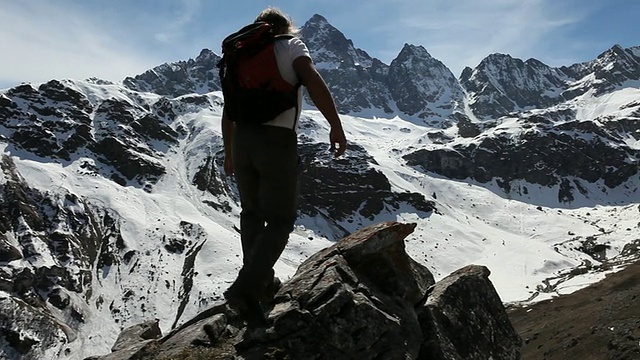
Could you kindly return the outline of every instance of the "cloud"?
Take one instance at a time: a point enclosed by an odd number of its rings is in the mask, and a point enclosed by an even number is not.
[[[370,36],[377,39],[377,52],[390,55],[392,49],[398,52],[405,42],[423,46],[435,57],[442,61],[457,75],[466,66],[474,67],[487,55],[497,52],[507,53],[517,57],[545,56],[539,51],[549,50],[546,44],[551,36],[557,36],[565,28],[582,20],[586,9],[572,9],[562,8],[553,0],[487,0],[483,1],[469,0],[446,1],[442,0],[389,0],[382,2],[375,0],[370,2],[367,11],[370,16]]]
[[[158,41],[166,43],[173,43],[181,39],[185,36],[185,29],[199,13],[202,8],[200,0],[182,0],[178,2],[182,8],[180,13],[176,16],[171,18],[163,31],[155,34],[155,37]]]
[[[56,78],[83,78],[95,76],[118,82],[128,75],[134,75],[147,69],[158,63],[158,60],[147,57],[135,51],[133,45],[123,38],[116,37],[109,27],[96,21],[96,17],[67,6],[57,6],[65,2],[54,4],[42,1],[13,1],[4,3],[0,13],[0,36],[3,40],[3,53],[0,57],[0,68],[4,70],[0,78],[0,85],[14,85],[20,82],[38,82]]]

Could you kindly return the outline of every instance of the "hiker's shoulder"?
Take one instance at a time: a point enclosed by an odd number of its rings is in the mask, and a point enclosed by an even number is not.
[[[276,42],[276,53],[288,54],[285,56],[295,57],[304,55],[309,56],[309,51],[306,45],[300,38],[294,37],[286,37]]]
[[[277,42],[280,43],[286,44],[289,46],[305,46],[306,48],[306,45],[302,39],[296,36],[292,35],[281,35],[276,37]]]

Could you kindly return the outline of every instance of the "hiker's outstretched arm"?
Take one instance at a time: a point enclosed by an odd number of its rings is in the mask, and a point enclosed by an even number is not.
[[[346,151],[346,139],[339,116],[337,112],[333,98],[325,82],[314,66],[312,60],[308,57],[302,56],[294,59],[293,66],[302,84],[307,88],[309,95],[317,108],[327,120],[331,127],[330,135],[331,149],[335,156],[340,156]]]
[[[225,173],[229,175],[233,174],[232,142],[234,129],[235,125],[227,116],[223,109],[222,122],[221,120],[222,126],[223,143],[224,149],[224,169]]]

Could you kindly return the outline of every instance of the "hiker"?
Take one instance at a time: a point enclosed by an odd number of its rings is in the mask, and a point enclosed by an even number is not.
[[[295,36],[297,32],[288,16],[277,8],[269,7],[260,13],[254,23],[227,37],[223,43],[223,59],[221,63],[221,79],[225,101],[222,119],[224,150],[224,169],[227,174],[235,174],[242,209],[240,219],[243,265],[235,281],[224,294],[229,306],[235,310],[251,325],[264,325],[266,321],[262,305],[268,305],[279,286],[279,280],[274,277],[273,267],[285,248],[296,219],[300,161],[297,152],[297,129],[302,103],[301,85],[305,86],[311,99],[330,125],[330,149],[336,158],[346,151],[346,140],[333,98],[323,79],[316,69],[305,44]],[[276,37],[256,55],[240,65],[233,62],[232,58],[249,55],[230,54],[261,36],[263,28]],[[271,76],[271,92],[247,88],[255,85],[249,79]],[[275,75],[264,75],[271,72]]]

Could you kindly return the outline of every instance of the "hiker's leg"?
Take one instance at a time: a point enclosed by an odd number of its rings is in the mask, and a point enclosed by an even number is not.
[[[234,309],[250,324],[261,324],[265,321],[263,312],[258,298],[259,294],[256,276],[250,271],[252,259],[257,238],[266,225],[260,211],[259,191],[260,177],[259,173],[254,166],[253,155],[256,151],[256,147],[252,137],[253,132],[237,127],[234,133],[233,150],[234,170],[241,201],[242,210],[241,215],[241,238],[243,253],[243,266],[233,284],[225,291],[224,295],[229,306]]]
[[[297,189],[298,167],[297,141],[295,133],[291,130],[282,128],[270,127],[264,142],[263,151],[256,155],[256,166],[260,173],[260,207],[266,222],[266,226],[257,238],[253,251],[252,261],[251,265],[262,287],[273,279],[273,267],[283,251],[286,245],[296,219],[298,193]]]
[[[241,207],[242,209],[240,217],[241,240],[243,255],[243,264],[246,264],[250,260],[253,247],[258,236],[264,228],[265,224],[264,218],[260,213],[260,205],[259,192],[260,176],[258,170],[253,166],[252,154],[255,150],[254,145],[249,135],[245,134],[242,128],[235,132],[236,136],[233,143],[234,170],[236,181],[240,195]]]
[[[252,255],[258,237],[265,227],[265,220],[255,211],[249,211],[242,209],[240,222],[241,226],[241,239],[243,254],[243,264],[245,265],[251,261]]]

